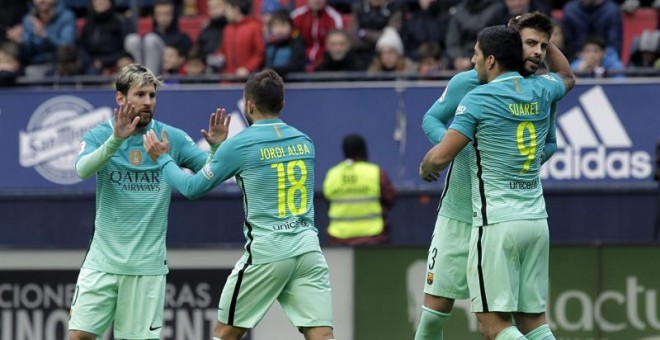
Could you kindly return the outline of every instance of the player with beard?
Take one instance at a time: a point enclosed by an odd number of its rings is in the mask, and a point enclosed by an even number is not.
[[[69,324],[69,340],[91,340],[101,336],[114,320],[114,337],[124,339],[159,339],[163,321],[165,286],[165,276],[168,272],[165,241],[168,209],[171,197],[171,188],[162,178],[160,166],[149,158],[143,147],[143,135],[150,129],[170,139],[169,153],[177,165],[197,171],[203,167],[208,157],[184,131],[154,120],[157,87],[163,83],[148,69],[139,64],[130,64],[120,70],[115,79],[115,98],[119,109],[114,109],[114,118],[95,127],[83,136],[75,166],[77,174],[85,180],[96,173],[96,213],[93,236],[79,275],[72,303]],[[213,152],[221,140],[225,140],[228,129],[218,120],[210,119],[208,131],[201,131]],[[212,116],[224,115],[223,110],[217,110]]]
[[[332,302],[328,267],[320,246],[314,219],[314,186],[315,148],[311,139],[305,134],[281,120],[280,114],[284,106],[284,84],[282,79],[273,69],[266,69],[249,76],[244,88],[244,114],[250,126],[220,145],[209,163],[194,176],[184,172],[173,162],[171,155],[164,154],[169,140],[158,141],[156,132],[150,132],[145,136],[144,145],[150,156],[163,166],[164,179],[191,200],[197,198],[234,176],[243,194],[245,220],[242,226],[246,241],[244,254],[236,263],[224,286],[220,299],[214,339],[231,340],[241,339],[248,329],[255,328],[274,302],[278,301],[291,322],[309,340],[333,340]],[[219,117],[228,126],[228,117]]]
[[[450,165],[441,199],[441,204],[435,226],[428,255],[424,291],[425,295],[420,320],[415,337],[416,340],[430,339],[441,340],[444,327],[450,316],[455,299],[465,299],[469,297],[466,272],[473,213],[471,201],[470,165],[469,148],[464,148]],[[561,79],[565,80],[567,93],[575,82],[568,61],[558,49],[549,42],[552,31],[552,22],[546,15],[536,12],[523,14],[510,20],[509,25],[520,33],[523,44],[523,69],[519,72],[526,77],[533,76],[544,61],[551,72],[556,72]],[[453,119],[459,103],[466,94],[481,84],[474,69],[457,74],[450,80],[444,92],[425,114],[422,127],[432,144],[438,144],[446,133],[448,124]],[[551,125],[543,147],[541,162],[545,162],[556,150],[556,141],[554,123],[556,101],[551,106],[550,121]]]

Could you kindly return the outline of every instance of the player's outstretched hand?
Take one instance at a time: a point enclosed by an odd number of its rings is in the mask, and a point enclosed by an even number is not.
[[[224,108],[218,108],[215,112],[210,115],[208,131],[203,129],[202,128],[201,132],[205,139],[211,146],[215,146],[226,140],[228,134],[231,115],[227,114]]]
[[[130,115],[134,110],[134,106],[129,103],[122,105],[120,105],[119,109],[114,108],[114,133],[115,137],[123,139],[127,138],[134,133],[137,125],[139,123],[140,117],[138,116],[134,117],[131,121]]]
[[[149,130],[143,137],[143,145],[145,149],[148,153],[152,161],[156,162],[159,157],[169,151],[169,143],[165,129],[161,133],[162,142],[158,140],[157,136],[153,130]]]
[[[439,173],[434,172],[427,170],[424,169],[423,163],[421,163],[419,169],[419,174],[422,179],[427,182],[433,182],[437,181],[439,177]]]

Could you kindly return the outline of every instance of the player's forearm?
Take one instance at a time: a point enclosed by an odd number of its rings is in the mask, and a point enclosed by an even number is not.
[[[425,172],[434,173],[438,173],[445,169],[449,165],[453,159],[449,152],[447,152],[446,148],[442,147],[440,143],[435,146],[430,150],[426,154],[422,161],[421,167]]]
[[[108,161],[117,150],[123,142],[124,140],[111,135],[101,146],[92,152],[80,158],[76,164],[75,168],[77,173],[80,178],[85,179],[89,178],[105,166]]]
[[[559,74],[564,82],[566,92],[570,91],[575,85],[575,76],[572,70],[569,62],[560,50],[552,43],[549,42],[545,60],[545,63],[549,71]]]
[[[200,197],[211,189],[199,184],[200,180],[204,180],[200,176],[205,175],[200,172],[206,171],[204,167],[198,174],[192,175],[182,170],[169,155],[165,154],[158,158],[158,163],[162,168],[163,176],[167,182],[179,192],[187,198],[193,200]]]
[[[432,107],[427,111],[423,117],[422,127],[426,135],[431,143],[435,145],[435,144],[439,143],[442,138],[447,131],[445,124],[438,118],[436,113],[439,110],[437,100]]]

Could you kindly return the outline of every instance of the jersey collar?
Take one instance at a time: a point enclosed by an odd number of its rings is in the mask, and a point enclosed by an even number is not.
[[[520,79],[524,77],[518,73],[518,72],[513,71],[515,72],[510,72],[504,73],[498,76],[493,80],[490,82],[499,82],[514,79]]]
[[[273,119],[267,119],[259,120],[253,123],[253,126],[258,125],[268,125],[279,124],[283,124],[283,122],[281,119],[277,118]]]

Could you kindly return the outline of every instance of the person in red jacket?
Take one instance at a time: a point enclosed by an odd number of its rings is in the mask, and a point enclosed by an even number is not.
[[[327,34],[334,29],[343,29],[343,22],[341,14],[329,5],[327,4],[326,0],[307,0],[307,4],[296,8],[291,14],[295,27],[301,34],[305,42],[306,47],[307,65],[307,71],[311,72],[317,66],[321,63],[323,55],[325,51],[325,42]]]
[[[241,77],[246,77],[251,73],[260,69],[265,59],[265,43],[262,29],[262,25],[259,19],[249,16],[251,3],[251,0],[224,0],[226,4],[225,14],[228,24],[224,29],[222,43],[219,52],[224,58],[224,65],[222,73],[226,75],[233,75]]]

